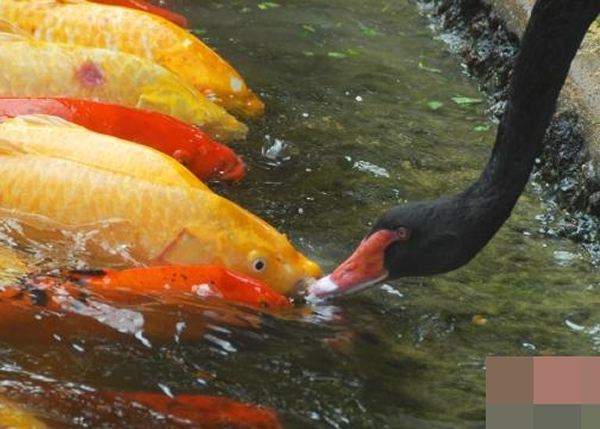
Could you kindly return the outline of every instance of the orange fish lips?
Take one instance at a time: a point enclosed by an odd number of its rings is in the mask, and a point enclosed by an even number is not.
[[[210,151],[199,149],[197,154],[193,155],[188,151],[184,150],[178,150],[173,153],[173,157],[191,170],[194,174],[207,180],[212,180],[235,183],[241,181],[246,175],[246,165],[240,156],[236,154],[233,150],[226,146],[213,142]]]
[[[236,156],[236,162],[228,166],[227,168],[219,170],[218,175],[219,179],[223,181],[235,182],[239,182],[245,177],[246,173],[246,166],[241,157]]]
[[[236,183],[241,181],[246,175],[246,166],[241,157],[234,154],[232,157],[228,157],[222,160],[221,165],[214,167],[211,176],[215,178],[218,181]]]

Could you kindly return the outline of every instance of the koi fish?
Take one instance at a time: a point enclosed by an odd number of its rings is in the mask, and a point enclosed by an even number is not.
[[[151,392],[104,392],[100,394],[115,401],[125,401],[130,404],[137,403],[142,405],[171,419],[193,421],[194,427],[211,428],[220,428],[224,427],[231,428],[276,429],[283,429],[275,412],[267,408],[259,408],[255,406],[235,401],[222,397],[203,395],[177,395],[172,398],[167,396]]]
[[[264,105],[260,99],[249,90],[243,79],[235,69],[196,37],[187,31],[163,18],[137,10],[82,1],[26,0],[0,0],[0,16],[19,27],[35,39],[50,42],[60,42],[121,51],[153,61],[169,70],[210,99],[230,110],[234,110],[252,118],[263,113]]]
[[[172,73],[151,61],[129,54],[117,51],[64,44],[24,40],[19,36],[5,33],[10,39],[0,41],[0,62],[2,69],[0,76],[0,96],[11,97],[74,97],[118,104],[159,112],[173,116],[185,122],[198,125],[213,138],[224,141],[246,137],[247,127],[227,113],[223,108],[211,102]]]
[[[262,319],[255,312],[245,311],[239,306],[270,312],[292,307],[290,302],[261,283],[237,273],[230,273],[219,267],[172,267],[117,271],[114,277],[108,269],[101,277],[101,271],[87,272],[58,269],[31,274],[25,265],[30,266],[34,263],[29,255],[18,250],[0,247],[0,273],[12,268],[11,276],[2,279],[0,291],[0,326],[18,325],[20,334],[26,333],[27,340],[43,348],[54,342],[53,333],[66,340],[88,335],[113,341],[124,341],[132,337],[143,342],[164,343],[201,340],[211,326],[233,326],[245,329],[259,329]],[[0,329],[5,335],[1,339],[17,345],[21,337],[15,337],[6,329]],[[195,285],[182,279],[170,281],[173,277],[189,275],[188,279],[199,282]],[[170,284],[160,283],[163,274]],[[133,281],[140,278],[144,288]],[[219,269],[224,270],[219,278]],[[13,269],[15,261],[18,268]]]
[[[159,7],[142,0],[91,0],[95,3],[98,3],[116,6],[121,6],[135,9],[151,13],[155,15],[160,16],[174,23],[183,28],[187,28],[187,20],[185,16],[179,14],[164,8]]]
[[[0,123],[0,152],[2,147],[20,154],[57,158],[95,166],[102,169],[145,179],[151,177],[154,182],[180,186],[189,186],[208,189],[205,185],[180,163],[174,162],[165,163],[166,156],[160,152],[142,145],[120,139],[109,135],[97,133],[54,116],[42,115],[23,115]],[[125,144],[128,150],[127,154],[123,152],[121,146]]]
[[[10,382],[3,386],[4,395],[9,399],[3,398],[1,404],[6,403],[11,409],[27,415],[27,419],[15,420],[20,422],[33,424],[1,426],[8,427],[47,428],[42,420],[52,427],[71,427],[74,418],[81,415],[81,409],[87,410],[85,422],[88,427],[157,427],[157,420],[161,427],[178,428],[229,429],[282,429],[275,410],[233,400],[225,397],[199,394],[184,394],[171,396],[149,391],[123,391],[76,388],[52,381],[27,380]],[[21,404],[18,408],[14,403]]]
[[[24,410],[18,405],[11,401],[3,397],[0,397],[0,427],[5,428],[18,428],[41,429],[47,429],[47,425],[42,421],[38,419]]]
[[[245,176],[245,166],[242,160],[229,148],[212,140],[198,128],[180,121],[168,115],[119,105],[72,98],[0,98],[0,119],[32,114],[41,114],[57,116],[96,132],[147,145],[171,156],[183,164],[198,177],[202,180],[239,181]]]
[[[201,340],[215,326],[233,326],[243,329],[259,329],[262,321],[259,315],[233,306],[225,301],[216,299],[208,300],[182,294],[161,295],[139,294],[113,289],[100,290],[101,295],[87,287],[65,279],[55,272],[36,275],[29,275],[12,285],[4,286],[0,291],[0,326],[6,328],[1,331],[2,340],[19,347],[24,334],[26,342],[42,349],[56,343],[55,334],[66,341],[88,336],[113,342],[139,341],[146,345],[176,343]],[[9,330],[9,326],[20,326],[16,336]]]
[[[222,300],[227,302],[236,303],[260,309],[283,309],[291,307],[291,302],[285,297],[273,291],[266,285],[255,279],[219,266],[156,266],[119,270],[63,270],[51,275],[82,286],[91,293],[96,294],[115,302],[119,302],[131,295],[156,295],[160,297],[162,302],[169,302],[169,296],[193,296],[202,299]]]
[[[48,233],[48,239],[61,231],[104,231],[98,239],[103,249],[127,246],[136,262],[151,265],[218,265],[260,280],[279,293],[290,293],[303,282],[321,275],[319,266],[296,250],[286,238],[263,220],[213,192],[174,159],[144,146],[103,135],[103,144],[90,144],[97,136],[92,132],[73,125],[69,126],[30,122],[26,117],[9,120],[0,125],[0,215],[5,218],[12,218]],[[116,139],[111,145],[106,138]]]

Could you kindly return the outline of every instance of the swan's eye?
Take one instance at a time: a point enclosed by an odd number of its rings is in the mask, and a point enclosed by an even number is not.
[[[410,231],[408,228],[404,227],[399,227],[395,229],[396,235],[398,241],[405,242],[409,240],[410,236]]]
[[[265,270],[267,265],[267,264],[265,260],[261,258],[256,258],[252,263],[252,269],[256,272],[261,272]]]

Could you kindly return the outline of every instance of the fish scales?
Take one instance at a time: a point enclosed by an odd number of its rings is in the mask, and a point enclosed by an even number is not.
[[[180,27],[161,17],[145,12],[128,8],[79,1],[74,3],[48,0],[0,0],[0,15],[15,24],[38,40],[61,42],[112,49],[133,54],[154,61],[170,70],[199,91],[225,107],[250,116],[257,116],[263,113],[264,105],[248,88],[242,77],[233,67],[196,37]]]
[[[39,116],[7,120],[0,128],[0,216],[16,219],[39,230],[59,233],[64,230],[74,231],[107,230],[103,227],[108,221],[116,227],[104,233],[100,239],[107,240],[112,246],[129,245],[133,258],[144,264],[217,265],[240,272],[262,281],[281,293],[289,293],[302,281],[322,275],[320,268],[294,248],[286,237],[260,218],[213,192],[171,158],[157,151],[108,136],[103,138],[116,140],[113,144],[97,145],[98,137],[88,138],[85,133],[95,134],[70,124],[33,123]],[[111,163],[111,159],[128,158],[130,151],[138,151],[139,164],[130,172],[127,161]],[[158,172],[162,168],[170,172],[163,177]],[[77,144],[86,150],[77,150]]]
[[[0,41],[0,62],[2,69],[0,76],[0,96],[28,96],[32,97],[67,96],[114,103],[161,112],[175,117],[185,122],[199,125],[210,135],[218,139],[228,140],[246,137],[247,128],[219,106],[213,103],[161,66],[137,56],[113,50],[37,41]]]
[[[111,171],[118,172],[145,179],[150,178],[155,182],[183,186],[189,186],[206,189],[206,185],[179,163],[165,161],[163,153],[148,147],[111,136],[94,132],[56,117],[44,115],[27,115],[5,121],[0,126],[0,137],[3,142],[24,153],[40,154],[61,159],[67,159]],[[126,153],[122,149],[122,144],[128,147]],[[83,140],[87,144],[80,144]],[[91,145],[93,151],[88,150]]]
[[[1,188],[0,205],[6,210],[15,210],[17,220],[19,212],[40,214],[50,222],[66,228],[95,224],[108,220],[126,222],[132,234],[130,240],[140,243],[144,253],[138,256],[145,263],[156,258],[173,237],[177,235],[182,225],[203,219],[206,215],[208,194],[183,187],[160,184],[119,173],[99,170],[76,162],[43,156],[26,154],[20,156],[0,157],[0,175],[3,179]],[[40,183],[46,184],[42,192],[23,191],[38,188]],[[119,192],[106,192],[111,189]]]

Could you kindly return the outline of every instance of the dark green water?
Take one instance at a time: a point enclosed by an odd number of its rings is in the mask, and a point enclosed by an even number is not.
[[[212,324],[204,337],[195,341],[146,347],[140,341],[79,334],[72,344],[39,343],[1,333],[0,376],[6,382],[46,378],[63,387],[83,385],[98,388],[159,391],[165,385],[174,393],[215,394],[276,409],[285,428],[448,428],[485,427],[485,357],[491,355],[592,355],[600,352],[600,277],[576,244],[542,235],[540,216],[548,212],[533,191],[524,194],[511,218],[487,248],[466,268],[435,278],[402,280],[316,309],[308,316],[300,309],[278,317],[264,317],[258,330]],[[425,199],[458,192],[479,174],[493,143],[495,128],[486,115],[487,103],[457,59],[434,34],[412,0],[325,2],[321,0],[278,2],[279,6],[247,0],[179,2],[172,5],[187,16],[195,29],[243,74],[250,86],[263,97],[268,109],[265,118],[250,125],[252,132],[248,141],[234,145],[250,166],[249,176],[241,185],[219,191],[275,225],[328,270],[348,255],[380,213],[400,201]],[[482,103],[465,106],[451,100],[457,96],[482,99]],[[75,417],[37,409],[37,413],[67,422]]]

